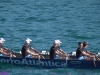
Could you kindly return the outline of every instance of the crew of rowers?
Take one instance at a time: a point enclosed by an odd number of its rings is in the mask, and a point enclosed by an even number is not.
[[[78,60],[93,60],[94,58],[98,60],[99,60],[98,56],[95,54],[87,50],[86,49],[88,45],[88,42],[84,41],[83,43],[81,42],[78,43],[78,47],[76,51],[76,56]],[[29,38],[27,38],[24,43],[23,48],[22,46],[21,53],[23,58],[38,58],[40,55],[40,58],[45,59],[45,57],[40,53],[42,52],[40,52],[34,48],[30,46],[32,45],[29,44],[33,41]],[[54,40],[52,47],[50,49],[50,59],[67,59],[65,58],[70,59],[71,59],[67,53],[63,51],[60,47],[60,45],[62,42],[61,41],[57,39],[58,40]],[[3,46],[3,45],[5,41],[5,39],[4,38],[0,38],[0,56],[4,56],[8,57],[13,56],[11,57],[16,57],[16,55],[14,51],[7,48]]]

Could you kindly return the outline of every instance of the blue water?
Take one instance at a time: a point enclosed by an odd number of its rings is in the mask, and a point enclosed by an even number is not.
[[[61,47],[64,51],[68,52],[75,51],[77,47],[77,43],[80,41],[88,41],[89,43],[88,49],[91,51],[98,52],[99,52],[100,48],[99,43],[100,45],[100,33],[99,35],[100,29],[100,0],[56,0],[0,0],[0,37],[3,37],[6,41],[4,45],[7,47],[12,49],[18,52],[20,51],[26,38],[30,38],[33,40],[32,41],[31,45],[35,48],[40,51],[42,50],[46,50],[49,51],[50,47],[51,47],[54,40],[56,39],[60,39],[62,42]],[[19,75],[17,74],[26,75],[48,75],[46,74],[53,75],[99,75],[100,73],[99,74],[100,71],[98,70],[90,71],[92,70],[85,70],[67,69],[63,69],[45,70],[41,69],[27,68],[16,67],[12,68],[1,68],[1,71],[7,71],[12,75]]]

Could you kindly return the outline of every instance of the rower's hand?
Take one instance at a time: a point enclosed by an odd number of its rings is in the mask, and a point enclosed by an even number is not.
[[[98,57],[97,53],[95,56],[96,57]]]
[[[68,55],[64,55],[67,57],[68,57]]]
[[[40,55],[42,55],[42,53],[37,53]]]
[[[9,57],[11,53],[7,53],[7,54]]]
[[[96,56],[92,55],[89,57],[93,58]]]

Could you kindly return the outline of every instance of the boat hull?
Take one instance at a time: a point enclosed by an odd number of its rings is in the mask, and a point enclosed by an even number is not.
[[[35,67],[40,68],[52,69],[55,68],[71,68],[86,69],[100,69],[100,61],[96,61],[90,60],[92,61],[80,60],[61,60],[57,59],[53,60],[49,59],[45,59],[31,58],[16,58],[4,57],[0,57],[0,62],[2,63],[14,65],[23,66]]]

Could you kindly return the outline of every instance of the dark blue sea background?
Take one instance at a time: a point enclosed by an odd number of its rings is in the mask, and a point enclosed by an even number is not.
[[[32,46],[38,50],[40,51],[45,50],[49,51],[50,47],[51,47],[54,40],[58,39],[62,41],[61,47],[65,52],[69,53],[76,50],[77,46],[77,43],[80,41],[88,41],[89,43],[88,50],[95,52],[100,52],[100,0],[0,0],[0,37],[2,37],[6,40],[4,45],[9,48],[18,52],[20,51],[26,38],[28,38],[32,39],[32,41],[31,46]],[[9,75],[98,75],[100,74],[100,70],[96,70],[68,69],[67,68],[63,69],[50,69],[52,70],[44,69],[37,69],[26,67],[8,67],[4,66],[0,68],[0,71],[5,71],[9,72]]]

